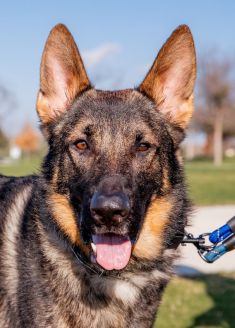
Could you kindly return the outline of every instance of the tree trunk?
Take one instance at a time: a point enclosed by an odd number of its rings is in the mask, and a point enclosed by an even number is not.
[[[213,157],[214,165],[219,166],[221,166],[223,161],[223,125],[224,109],[221,107],[219,107],[215,112],[214,131],[214,146]]]
[[[213,130],[212,132],[208,132],[206,135],[206,141],[203,148],[203,154],[207,156],[212,158],[214,153],[213,151],[214,149],[214,135]]]

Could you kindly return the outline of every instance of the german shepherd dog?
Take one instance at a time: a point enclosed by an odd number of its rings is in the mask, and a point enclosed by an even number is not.
[[[70,327],[93,328],[152,327],[163,291],[172,274],[173,262],[177,255],[177,236],[183,233],[191,206],[187,196],[182,165],[178,152],[179,145],[182,140],[193,110],[193,92],[196,70],[194,45],[190,29],[185,24],[176,29],[161,49],[149,72],[138,88],[118,91],[102,91],[94,89],[89,80],[73,37],[64,25],[60,24],[53,28],[47,40],[42,58],[40,76],[40,88],[37,100],[37,110],[41,123],[41,128],[48,142],[49,147],[39,175],[18,178],[0,176],[0,328],[66,328]]]

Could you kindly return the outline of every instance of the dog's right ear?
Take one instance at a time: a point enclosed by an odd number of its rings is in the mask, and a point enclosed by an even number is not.
[[[73,38],[67,27],[61,24],[59,24],[54,27],[50,33],[45,46],[41,62],[40,77],[40,89],[37,100],[37,111],[43,125],[54,120],[69,108],[76,97],[91,86],[85,70],[80,54]]]

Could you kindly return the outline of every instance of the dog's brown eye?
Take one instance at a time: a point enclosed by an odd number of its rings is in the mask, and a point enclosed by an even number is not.
[[[88,149],[88,145],[86,141],[84,140],[79,140],[75,145],[77,149],[83,151],[87,149]]]
[[[147,151],[150,147],[151,146],[147,143],[142,143],[138,145],[137,148],[137,152],[143,152]]]

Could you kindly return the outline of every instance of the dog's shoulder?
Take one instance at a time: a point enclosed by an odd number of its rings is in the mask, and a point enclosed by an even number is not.
[[[7,216],[11,213],[11,217],[13,215],[12,211],[17,212],[20,208],[24,208],[24,204],[26,203],[26,199],[30,199],[29,198],[32,193],[32,188],[37,182],[38,178],[35,174],[35,176],[17,177],[0,175],[0,212],[1,214],[0,221],[1,225],[5,220]]]
[[[25,176],[21,177],[9,176],[5,176],[0,174],[0,201],[5,198],[8,193],[14,191],[20,190],[22,188],[35,184],[39,177],[36,175]]]

